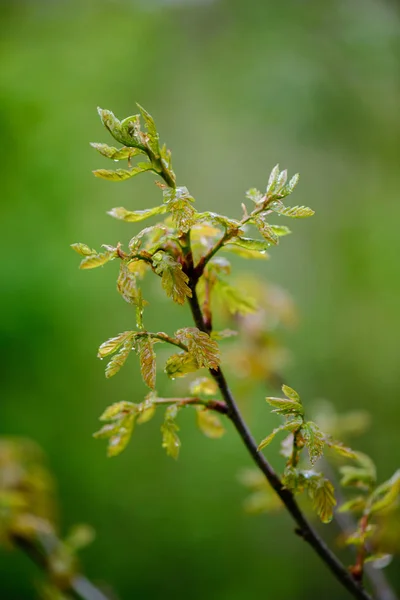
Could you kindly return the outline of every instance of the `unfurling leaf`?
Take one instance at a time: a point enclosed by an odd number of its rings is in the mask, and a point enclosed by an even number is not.
[[[166,208],[164,204],[150,209],[134,211],[130,211],[122,207],[114,208],[108,212],[109,215],[117,219],[122,220],[126,222],[139,222],[156,215],[162,214],[166,212]]]
[[[95,255],[97,254],[97,250],[91,249],[85,244],[81,243],[73,243],[75,244],[71,244],[71,248],[80,255],[85,257]]]
[[[149,388],[154,389],[156,380],[156,355],[154,351],[154,340],[148,336],[144,336],[136,338],[136,349],[140,359],[140,365],[142,377],[145,383]]]
[[[299,394],[293,389],[290,387],[284,384],[283,386],[282,384],[282,390],[286,397],[298,403],[301,403]]]
[[[304,410],[302,404],[296,401],[288,399],[284,399],[271,397],[267,397],[266,399],[269,404],[274,407],[274,413],[286,416],[291,415],[295,415],[304,416]]]
[[[165,414],[165,418],[164,422],[161,427],[162,437],[162,446],[166,451],[168,455],[176,459],[178,458],[180,448],[181,444],[180,440],[177,434],[179,428],[175,421],[177,415],[178,409],[177,405],[173,405],[168,407]]]
[[[103,265],[117,257],[116,251],[105,251],[107,252],[97,254],[93,254],[83,259],[80,264],[79,269],[89,269],[96,268]]]
[[[196,211],[192,205],[194,200],[186,187],[181,186],[174,189],[168,188],[164,191],[165,205],[167,209],[171,214],[173,222],[177,229],[181,232],[186,233],[196,223]]]
[[[215,293],[226,307],[231,314],[246,314],[255,312],[257,309],[256,301],[246,293],[236,288],[231,286],[223,280],[218,279],[213,288]]]
[[[199,368],[205,367],[211,369],[217,369],[220,363],[220,357],[218,343],[207,334],[194,327],[187,328],[179,329],[176,333],[176,338],[181,342],[187,346],[189,354],[191,354],[195,359]]]
[[[174,379],[177,377],[183,377],[189,373],[197,371],[199,369],[197,361],[194,356],[187,352],[180,352],[182,353],[175,354],[169,357],[167,361],[164,369],[169,378]]]
[[[281,215],[293,218],[304,218],[309,217],[315,214],[315,211],[308,207],[303,206],[285,207],[281,201],[275,201],[269,204],[268,208]]]
[[[247,198],[252,201],[256,204],[261,202],[264,198],[263,194],[258,190],[255,188],[250,188],[246,193],[246,198]]]
[[[258,447],[258,452],[264,448],[269,445],[276,435],[278,433],[282,431],[289,431],[294,432],[298,430],[303,424],[303,420],[301,416],[296,416],[287,421],[286,423],[279,427],[274,429],[271,434],[261,441]]]
[[[99,348],[97,356],[100,358],[103,358],[117,351],[124,343],[128,339],[132,339],[134,332],[132,331],[128,331],[119,334],[118,336],[109,339],[101,344]]]
[[[124,342],[122,347],[117,354],[114,355],[107,365],[105,370],[105,374],[107,378],[114,376],[122,367],[125,363],[132,349],[133,341],[133,335]]]
[[[200,395],[204,395],[208,396],[215,395],[218,391],[218,386],[214,380],[207,377],[200,377],[193,381],[190,385],[190,392],[193,396]]]
[[[310,491],[313,499],[313,506],[323,523],[329,523],[333,517],[333,509],[337,504],[334,493],[334,488],[332,484],[328,479],[320,478],[315,483],[315,484]]]
[[[160,153],[159,142],[159,137],[155,123],[153,118],[141,105],[137,104],[142,116],[146,126],[147,132],[147,144],[150,148],[155,157],[159,157]]]
[[[279,170],[279,164],[277,164],[273,169],[270,174],[266,190],[268,194],[272,194],[277,186],[278,179],[280,171]]]
[[[317,425],[314,422],[310,421],[305,423],[304,423],[301,429],[301,433],[303,437],[308,450],[311,464],[313,464],[322,456],[325,442],[323,434]]]
[[[162,277],[162,286],[169,297],[179,304],[184,304],[186,297],[192,297],[192,292],[188,285],[189,279],[187,275],[182,270],[182,265],[173,259],[170,255],[163,252],[157,252],[153,257],[153,266],[156,273]]]
[[[199,428],[207,437],[215,439],[219,438],[223,436],[225,432],[225,430],[220,420],[216,414],[209,410],[199,406],[196,411],[197,419],[197,424]]]
[[[144,154],[144,152],[137,148],[127,147],[123,147],[119,149],[107,145],[102,143],[91,143],[90,145],[94,148],[101,154],[106,157],[116,161],[119,160],[129,159],[135,156],[140,154]]]

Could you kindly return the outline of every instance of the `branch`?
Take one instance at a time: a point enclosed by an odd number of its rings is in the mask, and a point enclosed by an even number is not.
[[[221,414],[228,415],[229,409],[225,402],[220,401],[216,400],[205,400],[200,398],[194,397],[188,397],[186,398],[156,398],[153,402],[154,405],[165,405],[176,404],[182,406],[194,405],[197,406],[203,406],[209,410],[212,410]]]
[[[64,588],[63,591],[73,593],[74,597],[82,600],[108,600],[108,598],[85,577],[81,574],[77,572],[71,579],[67,588]],[[14,544],[20,549],[38,566],[47,574],[49,571],[49,558],[44,548],[34,544],[34,542],[22,536],[14,535],[12,539]],[[53,540],[58,544],[59,544],[59,540]]]
[[[236,428],[248,451],[273,488],[296,523],[296,533],[307,541],[341,584],[358,600],[372,600],[370,595],[366,592],[360,583],[355,580],[346,568],[329,548],[307,520],[300,509],[292,493],[284,487],[279,477],[264,456],[258,451],[256,442],[252,436],[241,414],[222,371],[219,367],[216,371],[211,368],[210,373],[217,383],[222,396],[228,407],[228,415]],[[194,320],[198,329],[204,332],[209,333],[205,323],[199,303],[195,287],[192,290],[192,298],[188,299]]]

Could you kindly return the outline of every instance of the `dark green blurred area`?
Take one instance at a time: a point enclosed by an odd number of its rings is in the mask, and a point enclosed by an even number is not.
[[[0,104],[2,187],[2,389],[1,434],[33,437],[44,447],[58,482],[64,531],[74,522],[88,522],[97,529],[98,538],[83,556],[86,572],[96,582],[109,582],[120,598],[245,600],[263,595],[274,600],[347,597],[322,564],[293,533],[293,525],[286,516],[248,517],[241,509],[246,492],[237,481],[237,470],[251,463],[233,430],[219,442],[201,437],[189,412],[182,417],[182,452],[177,464],[161,451],[158,419],[137,431],[125,454],[113,460],[105,458],[105,444],[90,437],[105,406],[120,399],[140,401],[146,392],[134,357],[115,379],[104,381],[104,364],[95,359],[98,344],[133,325],[132,309],[115,294],[116,264],[91,272],[81,272],[69,244],[80,241],[98,248],[101,243],[127,242],[140,227],[112,220],[105,212],[116,205],[138,210],[160,202],[160,194],[149,175],[116,185],[93,178],[90,170],[106,165],[87,142],[111,142],[96,113],[97,104],[123,117],[133,113],[137,100],[154,115],[163,139],[172,150],[179,184],[187,185],[202,210],[214,210],[238,217],[245,190],[253,186],[264,187],[274,163],[301,173],[301,181],[293,203],[311,205],[317,212],[312,219],[291,224],[294,233],[272,251],[272,261],[253,268],[290,291],[298,305],[302,323],[285,340],[296,360],[284,376],[310,406],[318,396],[331,399],[339,410],[367,407],[373,418],[372,430],[357,445],[375,458],[383,481],[399,466],[399,392],[400,270],[399,265],[400,35],[399,6],[389,0],[348,2],[232,0],[204,2],[64,1],[3,2],[0,9],[2,58]],[[34,598],[33,580],[38,574],[25,557],[1,551],[0,597],[10,600]],[[188,323],[188,309],[174,306],[159,292],[159,281],[149,280],[147,288],[151,301],[146,318],[148,328],[164,328],[170,333]],[[264,390],[241,404],[258,440],[276,424],[263,400]],[[159,393],[173,394],[174,385],[159,374]],[[393,583],[400,587],[399,561],[387,569]],[[338,532],[333,524],[323,530],[332,543]]]

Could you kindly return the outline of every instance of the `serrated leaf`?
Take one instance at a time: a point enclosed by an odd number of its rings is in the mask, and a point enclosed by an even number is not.
[[[299,175],[298,173],[293,176],[292,177],[289,181],[280,191],[280,196],[285,197],[292,193],[297,185],[299,180]]]
[[[287,207],[283,205],[283,203],[279,201],[274,201],[268,205],[268,208],[281,215],[293,218],[306,218],[311,216],[315,214],[315,211],[308,207],[302,206]]]
[[[102,420],[108,420],[112,422],[103,426],[99,431],[94,434],[96,439],[109,438],[107,453],[109,457],[118,455],[125,448],[129,441],[133,431],[137,410],[137,406],[131,403],[123,401],[114,404],[107,408],[100,418]]]
[[[260,216],[256,216],[253,220],[254,223],[261,234],[265,239],[269,245],[277,245],[279,242],[279,237],[275,232],[271,225],[264,221]]]
[[[116,253],[113,251],[105,251],[107,252],[92,255],[85,258],[81,261],[79,268],[82,269],[90,269],[99,267],[116,258]]]
[[[255,188],[250,188],[246,193],[246,198],[247,198],[252,201],[256,204],[261,202],[264,198],[263,194],[257,189]]]
[[[124,300],[129,303],[136,305],[138,300],[138,295],[139,291],[136,284],[136,278],[134,274],[129,270],[128,266],[125,262],[121,262],[119,274],[117,281],[117,290],[121,295]]]
[[[333,484],[327,479],[321,478],[314,484],[312,492],[313,502],[313,506],[323,523],[329,523],[333,517],[333,510],[337,503],[335,497]]]
[[[322,456],[325,442],[323,433],[315,423],[311,421],[304,423],[301,429],[301,433],[303,437],[308,450],[310,461],[312,465]]]
[[[177,433],[179,430],[179,428],[175,421],[176,416],[178,411],[178,407],[175,404],[166,410],[165,417],[165,421],[161,427],[162,437],[162,446],[166,451],[168,455],[176,459],[178,458],[181,443]]]
[[[272,170],[270,174],[266,190],[268,194],[272,194],[276,188],[279,175],[279,164],[277,164]]]
[[[182,269],[182,265],[176,261],[168,254],[161,252],[157,252],[153,257],[153,266],[156,273],[162,277],[162,285],[167,295],[173,299],[177,303],[183,305],[187,297],[192,297],[192,292],[188,285],[189,279]]]
[[[217,369],[220,363],[220,357],[219,348],[217,342],[211,338],[208,334],[194,327],[179,329],[176,333],[176,338],[188,347],[188,351],[196,360],[199,368],[205,367],[211,369]]]
[[[271,412],[285,416],[290,415],[295,415],[304,416],[304,411],[303,406],[298,402],[293,400],[270,397],[266,397],[266,401],[275,409]]]
[[[174,379],[177,377],[183,377],[189,373],[197,371],[199,367],[197,361],[194,356],[186,352],[181,352],[173,355],[169,357],[166,363],[164,371],[168,376],[169,378]]]
[[[185,233],[189,231],[195,222],[196,211],[188,199],[184,198],[176,198],[169,201],[166,206],[169,212],[171,213],[173,222],[178,231]]]
[[[98,151],[99,153],[107,158],[117,161],[118,160],[122,160],[129,159],[140,154],[144,153],[141,149],[129,147],[125,147],[119,148],[111,147],[106,144],[100,143],[91,143],[90,145]]]
[[[270,243],[266,242],[267,241],[243,237],[234,237],[227,242],[226,246],[233,245],[238,246],[245,249],[260,252],[264,252],[270,247]]]
[[[118,207],[114,208],[106,213],[114,218],[128,222],[139,222],[156,215],[163,214],[166,212],[166,205],[161,205],[150,209],[134,211],[130,211],[122,207]]]
[[[105,371],[105,375],[107,379],[115,375],[122,367],[125,363],[132,349],[133,336],[125,341],[122,347],[117,354],[114,355],[107,365]]]
[[[224,228],[227,232],[232,233],[237,231],[239,233],[241,230],[241,222],[213,212],[207,212],[201,213],[196,213],[196,221],[199,222],[209,221],[210,222]]]
[[[125,401],[121,401],[113,404],[107,407],[100,417],[100,421],[106,421],[120,418],[135,411],[136,409],[136,405],[130,402]]]
[[[218,386],[214,380],[207,377],[201,377],[196,379],[190,383],[190,392],[192,396],[201,395],[211,396],[217,394],[218,390]]]
[[[216,414],[209,410],[205,409],[202,407],[197,407],[196,413],[197,419],[197,424],[200,430],[208,437],[214,439],[220,438],[225,434],[225,430],[220,420]]]
[[[90,249],[86,244],[80,243],[73,243],[75,244],[71,244],[71,248],[80,255],[85,257],[88,256],[96,255],[97,251],[93,249]]]
[[[303,421],[301,417],[296,417],[288,421],[279,427],[274,429],[271,434],[262,440],[258,446],[258,452],[264,448],[269,445],[276,435],[278,433],[282,431],[289,431],[293,432],[299,429],[302,425]]]
[[[255,312],[257,309],[257,303],[254,299],[237,288],[233,287],[221,279],[218,279],[215,284],[213,290],[231,314],[246,314]]]
[[[155,156],[159,157],[160,153],[159,142],[159,135],[153,118],[141,105],[137,104],[142,116],[146,126],[148,136],[147,143],[150,148]]]
[[[111,181],[123,181],[131,178],[139,174],[149,171],[154,170],[152,163],[139,163],[141,164],[129,170],[123,169],[112,170],[102,169],[94,170],[93,173],[97,178],[105,179]]]
[[[113,353],[119,349],[123,345],[126,340],[130,338],[134,335],[134,331],[129,331],[118,334],[120,335],[109,339],[101,344],[99,348],[97,356],[101,359]]]
[[[288,386],[284,384],[282,386],[282,390],[286,397],[300,404],[301,404],[300,396],[299,395],[295,390]]]
[[[283,187],[286,183],[287,179],[287,170],[285,169],[279,173],[277,180],[275,193],[279,193]]]
[[[147,336],[136,338],[136,350],[139,355],[141,372],[144,383],[151,389],[155,389],[156,375],[156,355],[154,351],[154,340]]]
[[[223,329],[225,330],[217,331],[213,331],[210,333],[210,337],[215,340],[218,341],[228,338],[233,337],[238,335],[238,332],[233,330],[227,329]]]

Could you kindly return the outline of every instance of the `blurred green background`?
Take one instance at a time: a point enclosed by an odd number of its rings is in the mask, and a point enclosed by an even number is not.
[[[117,377],[107,382],[95,352],[100,342],[132,326],[132,309],[115,294],[116,264],[91,272],[81,272],[69,244],[79,240],[97,248],[102,243],[126,242],[140,228],[110,219],[105,212],[116,205],[138,210],[161,200],[150,175],[116,185],[93,178],[91,171],[106,162],[89,147],[88,141],[111,142],[96,113],[97,104],[123,117],[133,113],[137,100],[155,116],[162,138],[172,150],[179,183],[188,186],[201,211],[210,209],[238,216],[245,189],[265,186],[270,169],[277,162],[302,176],[294,203],[311,205],[317,212],[314,218],[291,225],[295,234],[285,239],[262,269],[268,279],[285,287],[295,299],[301,316],[299,327],[284,339],[296,358],[284,377],[311,404],[318,396],[332,399],[339,410],[367,408],[373,416],[372,431],[358,442],[358,448],[374,454],[382,480],[399,466],[399,422],[400,238],[399,234],[400,66],[400,5],[389,1],[220,0],[214,2],[135,0],[17,1],[1,3],[1,75],[0,108],[2,184],[2,258],[1,265],[2,361],[1,433],[33,437],[44,447],[58,482],[64,531],[75,522],[89,522],[99,535],[83,557],[87,574],[96,582],[108,581],[120,598],[245,600],[264,595],[275,600],[347,597],[315,555],[293,533],[293,525],[286,515],[249,517],[241,509],[246,492],[237,481],[237,471],[251,462],[233,430],[219,442],[201,437],[190,413],[181,418],[183,448],[177,465],[160,448],[159,420],[137,430],[126,452],[114,460],[105,459],[105,444],[91,438],[98,416],[109,403],[122,399],[140,401],[145,392],[134,357]],[[33,599],[36,570],[23,555],[0,551],[0,596],[9,600]],[[167,302],[156,281],[149,283],[148,327],[176,328],[187,323],[188,312]],[[250,399],[244,409],[258,440],[277,423],[262,400],[264,390]],[[387,569],[393,583],[400,587],[399,564],[395,562]],[[172,394],[173,385],[159,375],[159,392]],[[338,532],[332,524],[323,533],[332,542]]]

